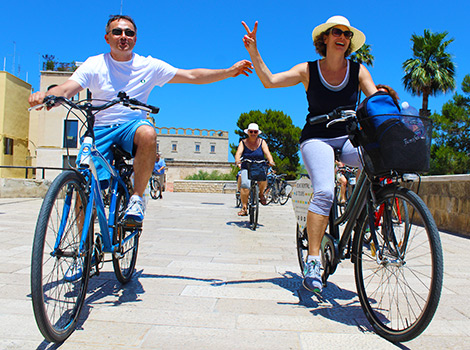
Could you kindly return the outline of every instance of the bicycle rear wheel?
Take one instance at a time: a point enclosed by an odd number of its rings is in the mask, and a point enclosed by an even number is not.
[[[258,224],[259,204],[259,189],[258,184],[254,184],[256,185],[251,186],[250,193],[250,200],[249,198],[250,204],[249,208],[250,222],[250,226],[252,230],[256,230]]]
[[[366,243],[369,218],[364,212],[356,228],[353,259],[355,267],[355,278],[360,302],[367,318],[379,335],[393,342],[409,341],[423,332],[429,324],[437,308],[442,288],[443,270],[442,250],[438,230],[430,212],[421,199],[412,191],[399,187],[385,188],[377,194],[377,206],[375,212],[383,204],[381,225],[375,229],[378,246],[373,241]],[[402,220],[396,221],[393,208],[400,208]]]
[[[279,202],[281,205],[285,205],[287,202],[290,196],[291,190],[292,192],[292,187],[289,185],[287,183],[284,179],[280,184]]]
[[[33,308],[37,324],[44,337],[51,342],[62,342],[74,331],[81,309],[85,300],[90,271],[93,236],[93,226],[91,224],[82,252],[79,248],[87,203],[87,199],[84,189],[84,179],[74,171],[65,171],[54,180],[45,197],[39,213],[33,243],[31,267],[31,289]]]
[[[150,194],[153,200],[154,199],[155,200],[161,197],[162,192],[162,188],[160,182],[157,177],[152,176],[150,179]]]
[[[135,267],[138,251],[140,234],[141,230],[139,229],[127,227],[120,223],[125,213],[127,203],[123,194],[119,193],[117,197],[115,211],[116,209],[115,224],[115,228],[113,232],[113,244],[119,244],[119,250],[112,255],[113,266],[116,277],[122,284],[126,284],[131,280]]]

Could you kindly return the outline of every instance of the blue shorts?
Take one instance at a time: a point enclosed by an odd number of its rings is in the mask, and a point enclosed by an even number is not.
[[[97,149],[110,164],[113,160],[113,154],[110,147],[115,144],[122,148],[126,152],[134,156],[134,138],[136,130],[141,126],[146,125],[153,127],[153,125],[147,119],[140,119],[138,120],[133,120],[123,124],[108,126],[99,126],[94,128],[95,138],[95,144]],[[96,161],[95,164],[101,185],[107,187],[107,183],[110,178],[110,174]]]

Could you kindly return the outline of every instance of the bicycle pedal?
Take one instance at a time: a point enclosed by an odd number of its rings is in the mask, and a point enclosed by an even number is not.
[[[142,228],[142,222],[136,222],[135,220],[129,219],[127,220],[122,220],[120,223],[121,226],[125,229],[135,229]]]

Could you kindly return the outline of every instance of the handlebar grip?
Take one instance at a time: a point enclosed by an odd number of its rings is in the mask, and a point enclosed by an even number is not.
[[[326,114],[323,115],[315,116],[307,118],[310,125],[314,125],[316,124],[323,123],[331,119],[330,115]]]

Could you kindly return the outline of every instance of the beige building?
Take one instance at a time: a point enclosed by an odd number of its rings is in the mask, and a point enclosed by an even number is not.
[[[39,167],[47,167],[64,168],[68,167],[69,160],[74,165],[79,149],[79,132],[82,124],[75,115],[71,114],[67,115],[67,109],[63,107],[57,107],[47,111],[44,109],[38,111],[34,110],[30,112],[29,137],[31,141],[31,153],[34,157],[31,165]],[[41,71],[40,91],[47,91],[49,87],[63,83],[73,74],[71,72]],[[62,170],[45,170],[45,179],[53,180]],[[76,100],[81,99],[85,99],[87,93],[85,89],[78,95],[72,98]]]
[[[29,143],[28,139],[29,123],[28,100],[31,90],[31,85],[11,74],[0,70],[0,141],[1,145],[0,156],[0,165],[9,166],[27,166],[31,165],[31,155],[28,150]],[[10,169],[0,168],[0,178],[25,178],[25,169]]]
[[[208,129],[175,128],[157,127],[157,149],[165,160],[167,167],[167,182],[171,183],[175,180],[184,179],[188,176],[203,171],[210,173],[215,170],[221,173],[230,173],[232,164],[228,162],[229,140],[227,131]]]

